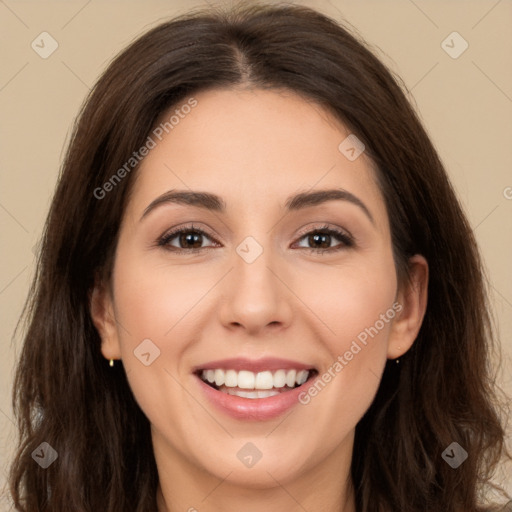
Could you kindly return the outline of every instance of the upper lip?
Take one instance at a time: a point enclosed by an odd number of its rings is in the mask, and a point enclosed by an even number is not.
[[[201,370],[216,369],[232,370],[239,371],[244,370],[256,373],[264,371],[274,371],[282,369],[287,370],[291,369],[302,370],[310,370],[314,369],[313,365],[301,363],[300,362],[286,359],[268,357],[259,359],[234,358],[212,361],[196,366],[193,370],[194,373]]]

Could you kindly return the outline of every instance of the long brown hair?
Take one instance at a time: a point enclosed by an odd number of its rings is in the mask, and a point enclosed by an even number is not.
[[[407,258],[422,253],[430,264],[429,301],[422,328],[412,348],[401,359],[400,365],[387,364],[376,398],[356,428],[352,473],[358,512],[425,511],[465,512],[487,510],[479,500],[505,450],[502,412],[506,412],[495,385],[490,356],[496,350],[483,270],[473,233],[450,184],[439,157],[403,91],[403,84],[379,61],[360,37],[321,13],[303,6],[253,4],[231,7],[201,9],[160,24],[135,41],[112,61],[88,96],[76,121],[45,227],[35,277],[21,317],[28,319],[23,348],[16,371],[13,400],[20,436],[17,454],[11,468],[10,486],[16,510],[30,512],[94,511],[155,512],[158,478],[148,422],[132,395],[121,363],[110,369],[100,351],[100,338],[90,317],[89,300],[96,273],[109,280],[121,220],[137,171],[137,165],[106,194],[97,193],[146,141],[160,114],[201,90],[239,86],[289,89],[328,109],[365,143],[367,156],[374,161],[390,220],[397,275],[407,277]],[[58,451],[58,460],[43,470],[30,456],[43,441]],[[442,457],[443,450],[455,441],[470,455],[455,471]]]

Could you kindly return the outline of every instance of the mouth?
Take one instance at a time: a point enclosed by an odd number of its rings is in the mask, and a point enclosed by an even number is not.
[[[288,369],[266,370],[258,372],[220,368],[210,368],[208,369],[199,369],[194,372],[197,377],[210,387],[222,393],[233,396],[249,399],[264,399],[287,393],[303,386],[318,375],[318,371],[314,368],[306,369]]]

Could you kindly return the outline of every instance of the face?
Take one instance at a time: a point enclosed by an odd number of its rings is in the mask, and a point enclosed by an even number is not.
[[[401,325],[403,312],[411,311],[397,285],[388,217],[371,162],[364,153],[356,158],[346,129],[319,106],[288,91],[216,90],[193,95],[197,103],[192,109],[182,109],[178,121],[156,143],[142,163],[122,221],[113,272],[112,294],[102,298],[116,323],[96,321],[103,339],[102,352],[106,358],[121,358],[136,400],[151,423],[156,459],[179,460],[179,467],[224,479],[229,472],[231,481],[254,487],[267,485],[270,474],[281,483],[297,479],[325,463],[351,459],[354,429],[375,396],[387,358],[397,357],[408,349],[415,336]],[[168,192],[206,192],[219,198],[205,202],[163,200]],[[303,200],[309,194],[330,190],[339,192],[321,200]],[[161,117],[167,121],[179,105]]]

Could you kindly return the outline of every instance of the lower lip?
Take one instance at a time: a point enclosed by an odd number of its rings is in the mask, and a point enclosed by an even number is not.
[[[228,394],[217,390],[204,382],[200,377],[196,376],[202,391],[213,405],[223,412],[236,419],[245,420],[264,421],[278,417],[298,403],[298,398],[301,393],[306,391],[316,378],[310,379],[303,385],[286,392],[282,392],[278,395],[266,398],[251,399]]]

